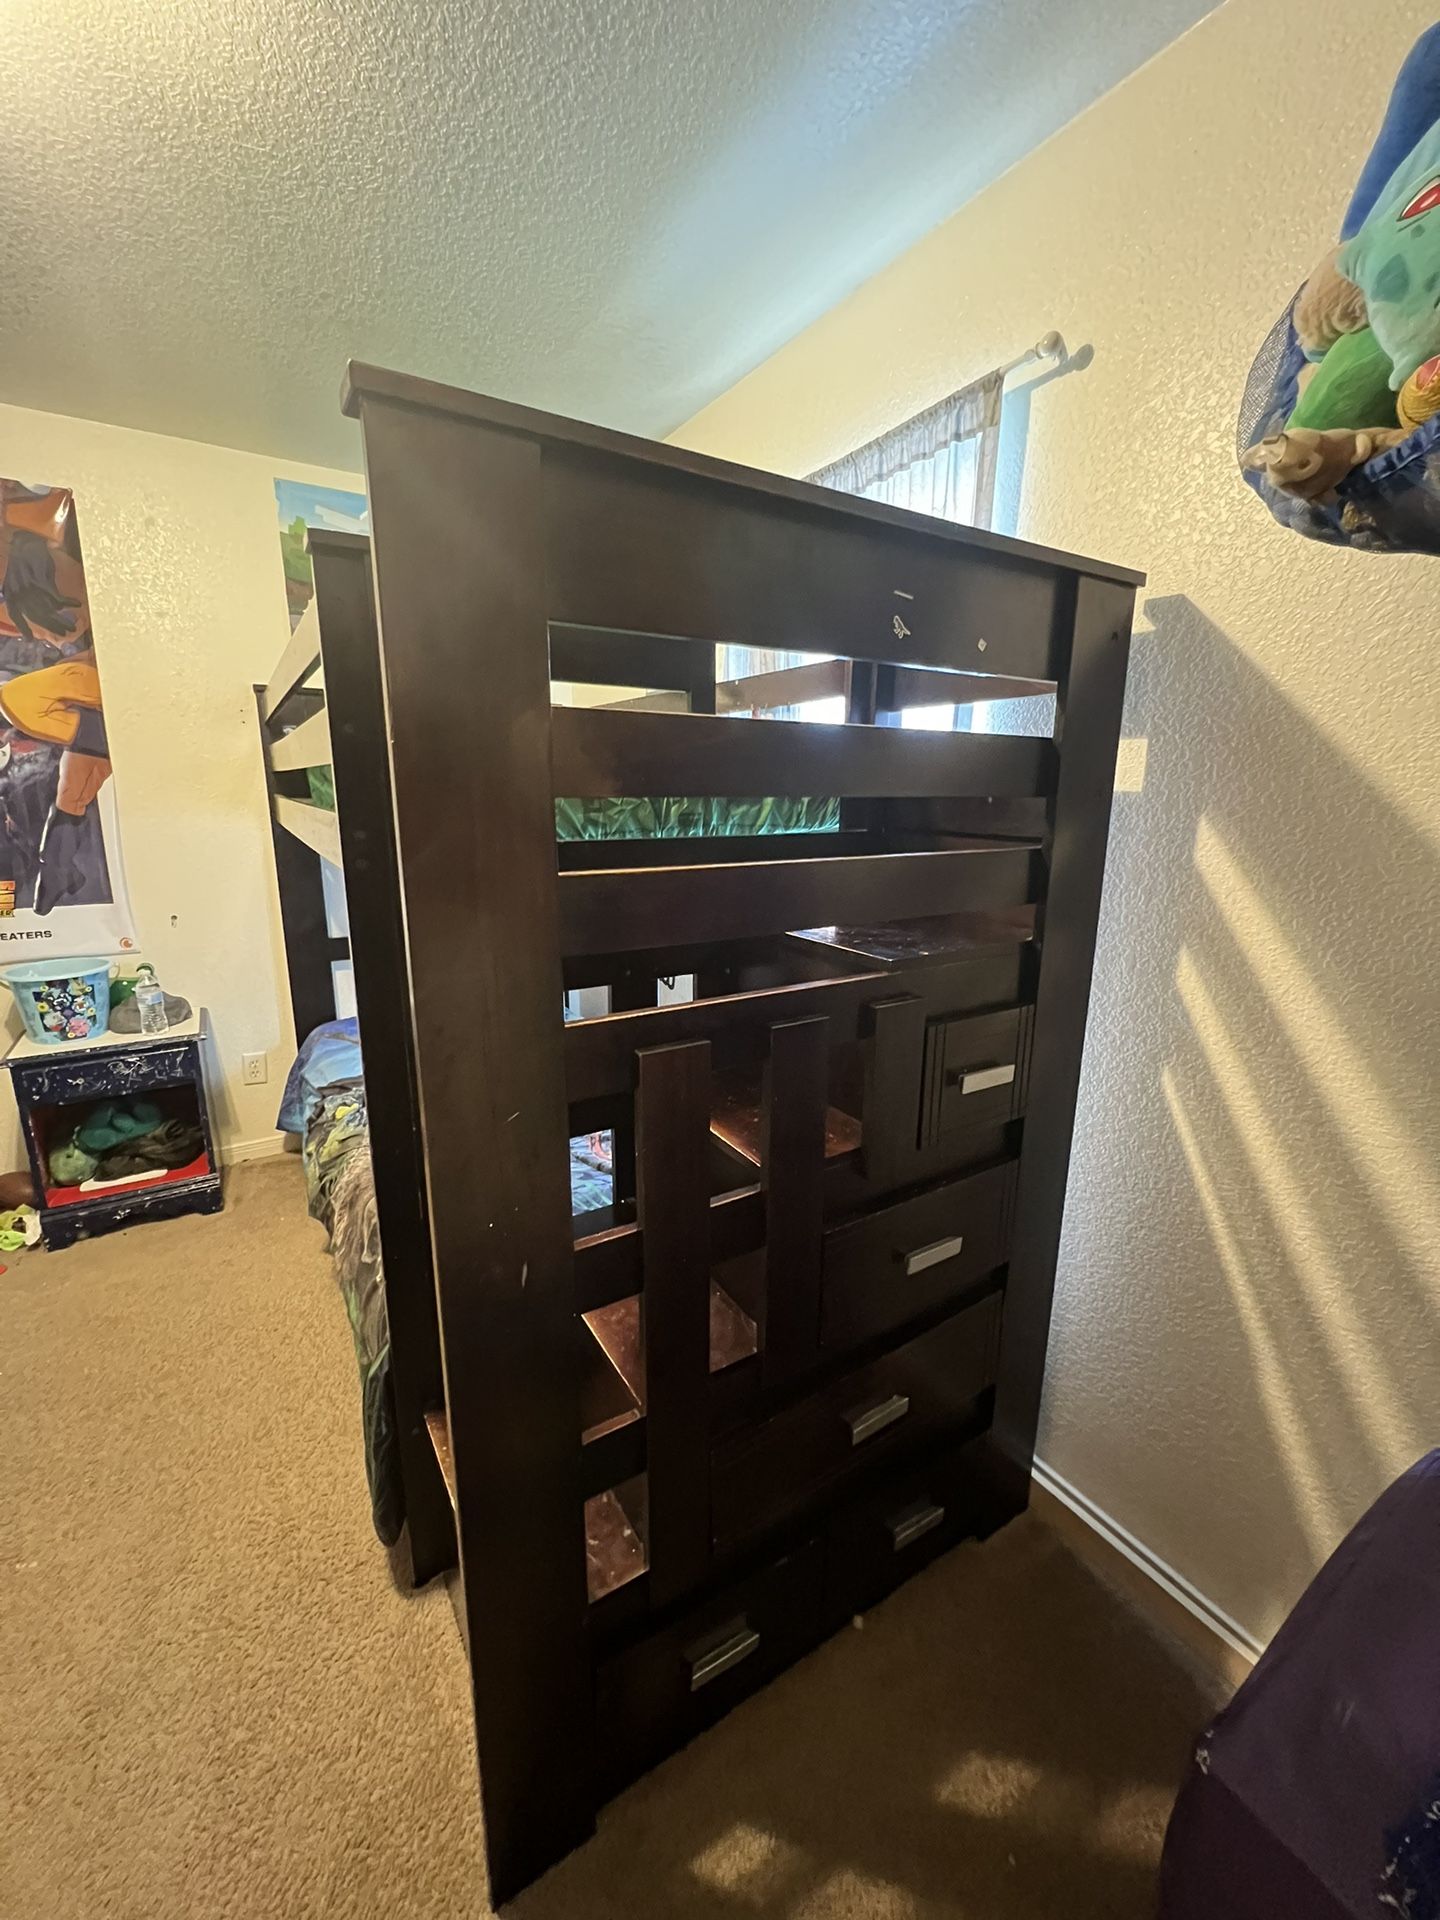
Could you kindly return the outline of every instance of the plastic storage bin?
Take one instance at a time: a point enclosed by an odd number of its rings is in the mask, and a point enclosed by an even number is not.
[[[110,963],[92,958],[51,959],[15,964],[4,969],[4,981],[12,990],[29,1039],[41,1044],[59,1044],[89,1040],[108,1030]]]

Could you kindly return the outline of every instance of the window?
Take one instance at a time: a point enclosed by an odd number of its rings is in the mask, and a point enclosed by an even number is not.
[[[814,483],[977,527],[990,527],[993,512],[1003,376],[998,370],[809,477]]]

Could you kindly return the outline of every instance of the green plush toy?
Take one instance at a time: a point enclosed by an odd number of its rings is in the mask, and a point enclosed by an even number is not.
[[[99,1156],[129,1140],[153,1131],[163,1120],[162,1110],[153,1102],[137,1096],[117,1101],[102,1102],[90,1111],[75,1134],[76,1144],[86,1153]]]
[[[79,1145],[78,1132],[69,1139],[54,1147],[49,1154],[49,1169],[52,1182],[57,1186],[78,1185],[94,1175],[98,1162],[98,1156],[87,1152]]]
[[[1342,248],[1337,260],[1338,271],[1359,286],[1365,298],[1369,321],[1378,342],[1393,362],[1389,385],[1397,392],[1420,366],[1440,352],[1440,126],[1432,126],[1395,171],[1356,236]]]
[[[1288,422],[1288,427],[1370,429],[1396,421],[1396,407],[1391,385],[1392,360],[1370,326],[1337,337],[1305,385]]]

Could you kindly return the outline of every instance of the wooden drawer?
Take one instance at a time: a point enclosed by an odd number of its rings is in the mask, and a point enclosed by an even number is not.
[[[989,1531],[995,1523],[979,1467],[984,1441],[978,1441],[950,1450],[892,1476],[834,1514],[828,1526],[825,1610],[832,1625],[866,1610],[921,1567],[964,1538]]]
[[[57,1047],[55,1060],[13,1062],[10,1068],[18,1083],[23,1080],[25,1096],[33,1104],[62,1104],[80,1100],[113,1098],[120,1094],[142,1093],[164,1086],[186,1083],[198,1077],[196,1044],[191,1041],[168,1046],[147,1046],[130,1053],[91,1053],[88,1059],[65,1059],[63,1049]]]
[[[828,1349],[843,1349],[902,1325],[951,1299],[1004,1263],[1008,1256],[1017,1162],[1009,1161],[897,1204],[877,1210],[831,1232],[825,1237],[822,1274],[821,1345]]]
[[[880,1459],[959,1430],[976,1417],[976,1400],[993,1382],[1001,1313],[1001,1296],[995,1293],[875,1362],[844,1375],[789,1409],[728,1438],[712,1454],[712,1525],[715,1548],[722,1553],[786,1521]]]
[[[824,1560],[823,1543],[816,1538],[761,1572],[733,1585],[665,1630],[602,1662],[596,1668],[597,1755],[603,1792],[613,1793],[714,1721],[809,1649],[820,1637]]]
[[[1033,1007],[1026,1005],[991,1014],[935,1020],[927,1026],[921,1096],[920,1147],[933,1147],[962,1138],[971,1128],[1012,1119],[1025,1111]]]

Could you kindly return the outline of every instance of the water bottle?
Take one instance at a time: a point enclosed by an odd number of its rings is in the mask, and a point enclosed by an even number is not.
[[[167,1032],[169,1023],[166,1010],[165,995],[152,967],[147,963],[140,967],[134,997],[139,1013],[139,1026],[141,1034],[152,1035]]]

